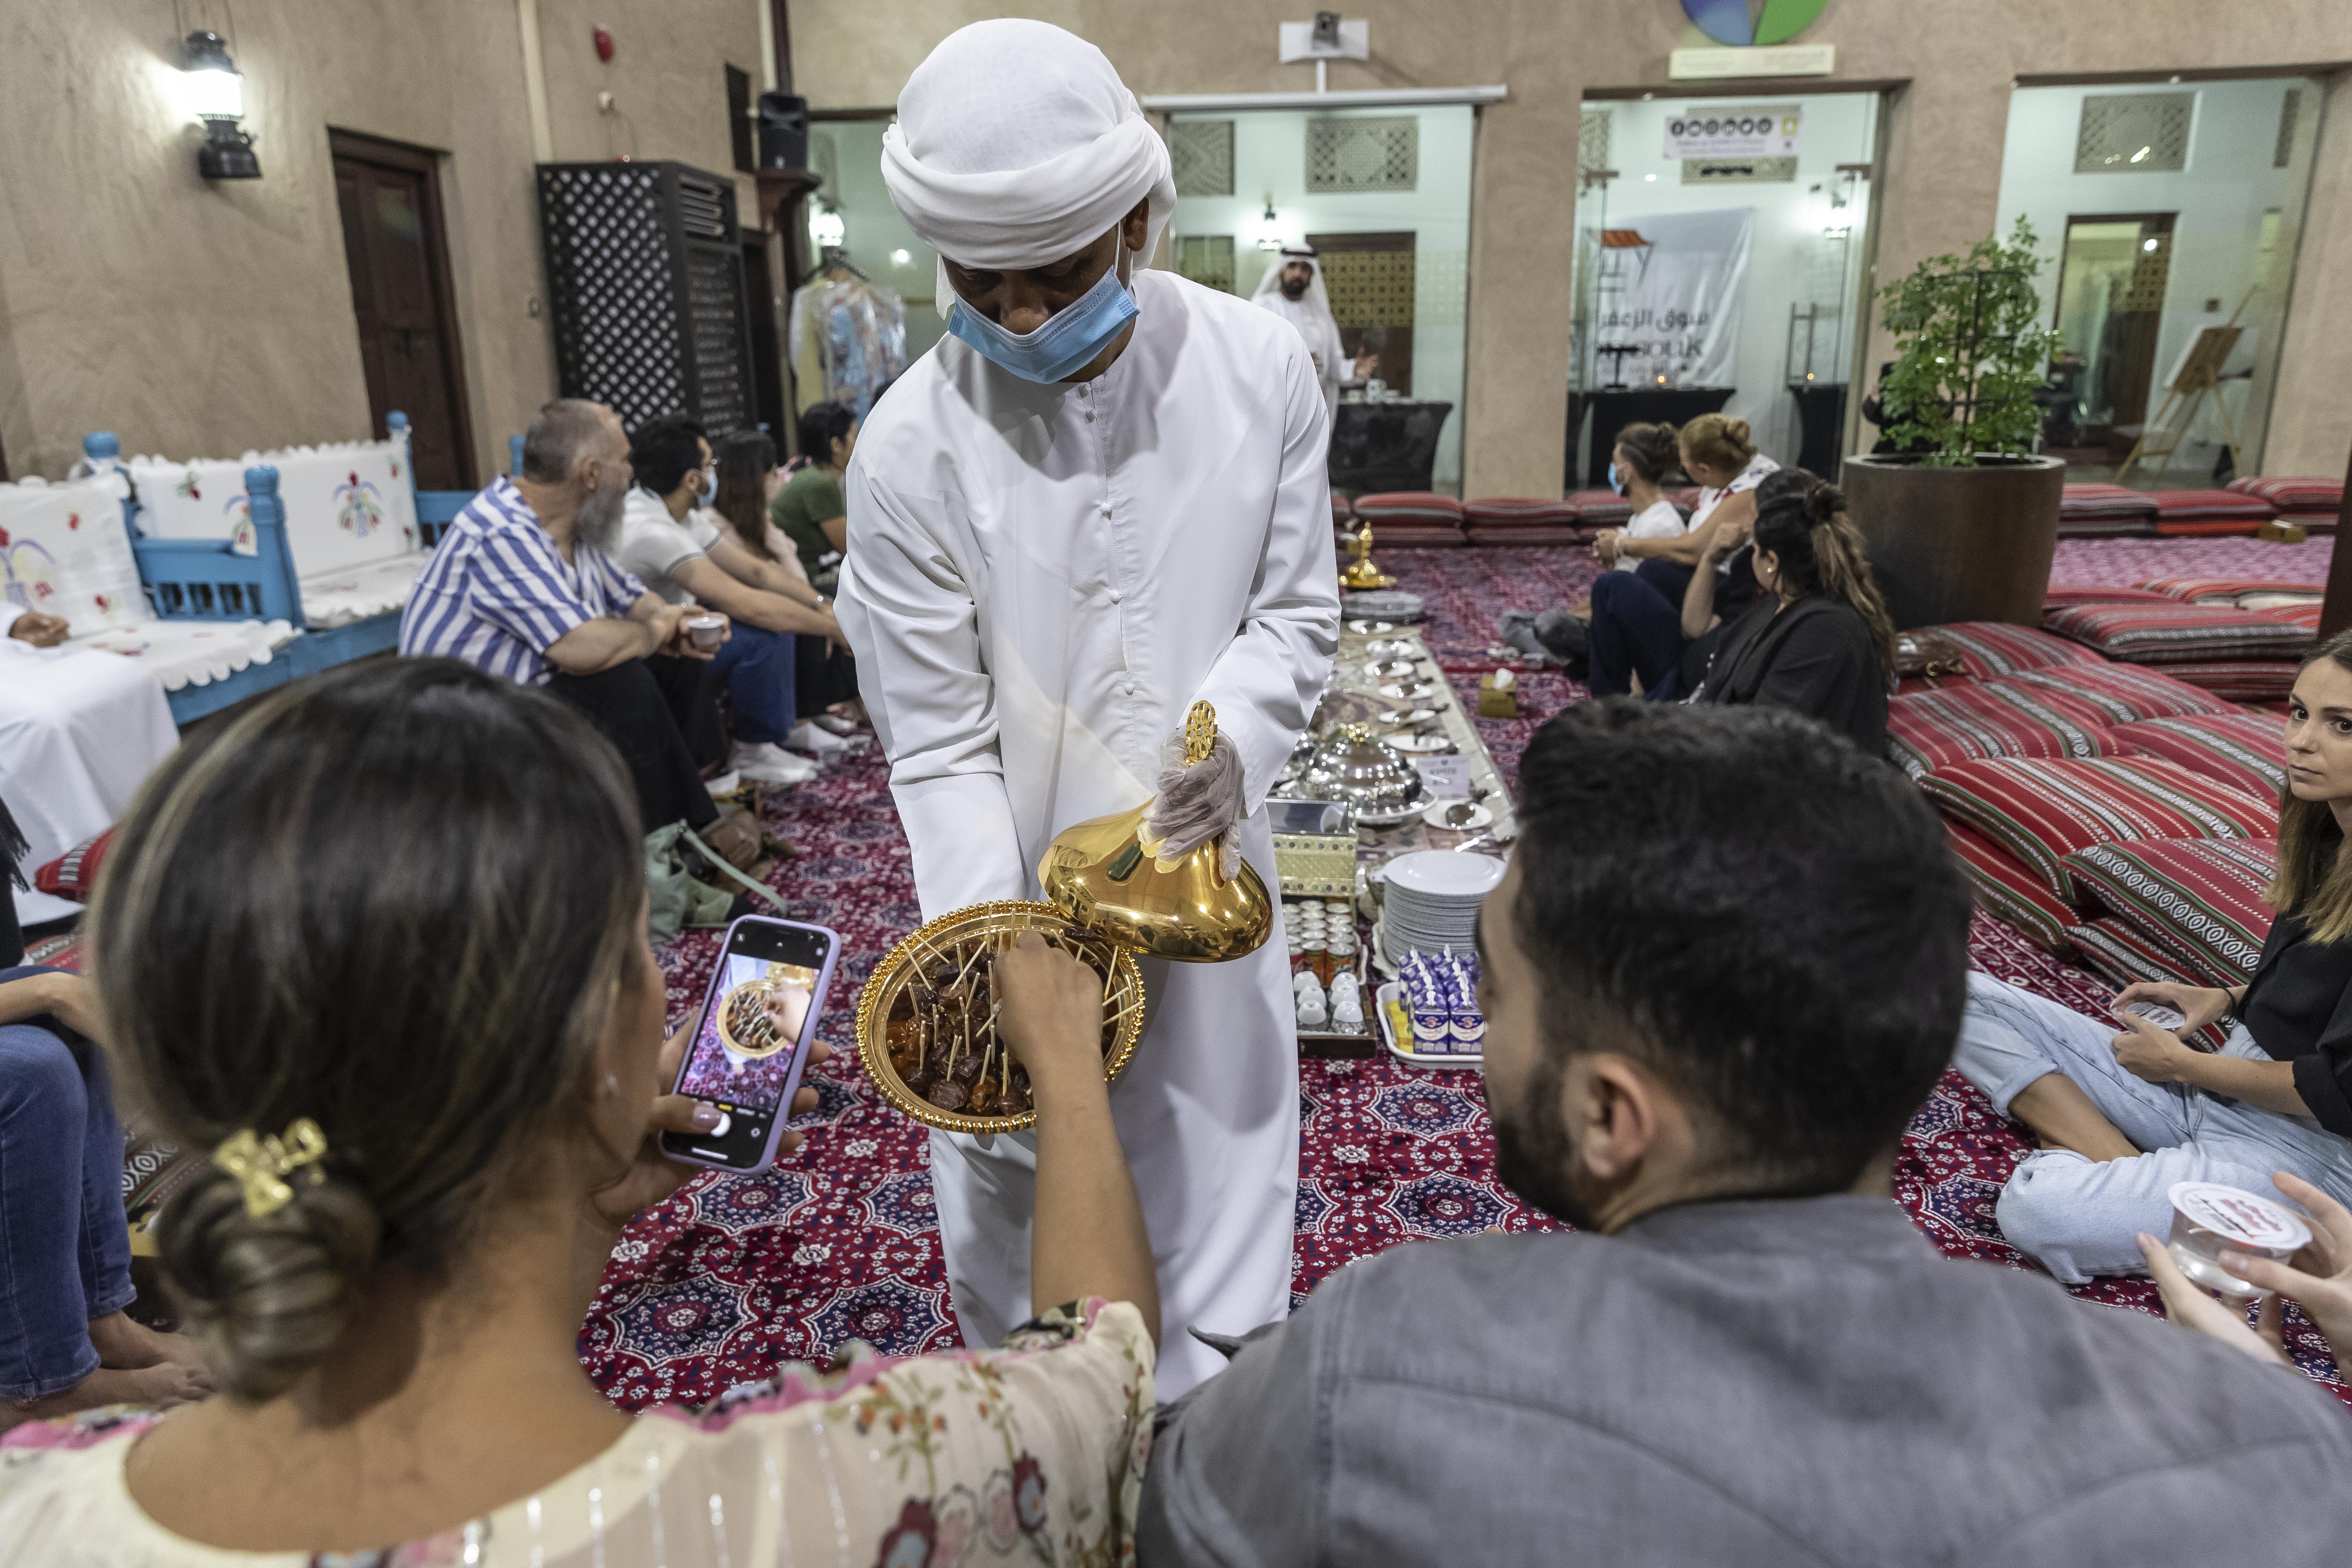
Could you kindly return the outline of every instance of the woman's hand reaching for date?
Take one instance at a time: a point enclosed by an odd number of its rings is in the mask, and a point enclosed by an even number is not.
[[[1091,1084],[1097,1091],[1103,1088],[1102,1023],[1103,989],[1101,978],[1091,966],[1032,932],[1022,932],[992,960],[998,1029],[1027,1072],[1038,1101]]]

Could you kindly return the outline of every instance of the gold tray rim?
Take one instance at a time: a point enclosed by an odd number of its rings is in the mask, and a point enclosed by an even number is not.
[[[943,1110],[910,1093],[891,1064],[880,1026],[908,969],[910,950],[919,942],[935,943],[951,928],[1013,917],[1024,922],[1000,928],[1014,931],[1037,928],[1030,921],[1049,920],[1059,929],[1074,924],[1057,907],[1039,900],[991,900],[946,912],[899,939],[870,973],[861,993],[855,1026],[860,1058],[867,1074],[887,1102],[911,1120],[946,1131],[970,1134],[1015,1132],[1034,1127],[1035,1111],[1010,1117],[975,1117]],[[1144,1007],[1139,1006],[1122,1022],[1105,1061],[1105,1082],[1116,1083],[1133,1056],[1144,1025]],[[1107,1003],[1128,989],[1144,998],[1141,967],[1133,951],[1105,942],[1113,957],[1113,973],[1105,992]]]

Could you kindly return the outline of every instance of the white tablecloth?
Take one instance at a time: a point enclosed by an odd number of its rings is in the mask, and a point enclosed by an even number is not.
[[[28,841],[26,874],[120,820],[143,780],[176,746],[178,737],[162,686],[142,661],[88,647],[34,650],[14,639],[0,638],[0,795]],[[15,893],[18,919],[28,925],[78,912],[82,907],[37,891]]]

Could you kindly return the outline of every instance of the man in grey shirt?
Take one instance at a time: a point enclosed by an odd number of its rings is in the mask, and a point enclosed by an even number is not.
[[[1253,1336],[1228,1370],[1161,1415],[1138,1528],[1142,1564],[1565,1563],[1696,1564],[2340,1561],[2352,1545],[2352,1417],[2301,1376],[2146,1316],[2074,1301],[2045,1277],[1938,1257],[1888,1195],[1899,1133],[1948,1064],[1963,1007],[1969,895],[1933,815],[1906,779],[1797,715],[1766,709],[1690,709],[1616,700],[1571,707],[1539,731],[1521,762],[1521,835],[1509,872],[1482,910],[1486,1084],[1504,1182],[1578,1232],[1400,1247],[1328,1279],[1299,1313]]]

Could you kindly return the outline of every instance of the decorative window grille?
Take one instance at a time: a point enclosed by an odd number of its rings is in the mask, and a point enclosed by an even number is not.
[[[631,428],[658,415],[686,413],[716,437],[753,424],[749,325],[733,181],[681,163],[541,163],[536,170],[561,395],[604,402]]]
[[[1307,122],[1304,184],[1307,192],[1339,194],[1381,191],[1412,191],[1417,188],[1418,117],[1417,116],[1311,120]]]
[[[2083,100],[2074,166],[2075,173],[2127,173],[2178,172],[2185,169],[2196,95],[2192,92],[2093,95]]]
[[[1416,253],[1409,249],[1367,251],[1327,250],[1318,258],[1336,322],[1342,329],[1413,326],[1415,320]]]
[[[1234,143],[1235,122],[1231,120],[1179,120],[1170,123],[1169,137],[1175,187],[1179,197],[1219,197],[1234,195]]]
[[[1681,161],[1681,184],[1687,185],[1770,183],[1794,183],[1798,160],[1793,156],[1767,156],[1744,159],[1685,159]]]
[[[2290,164],[2303,90],[2298,87],[2288,89],[2284,93],[2273,155],[2273,168],[2285,168]]]
[[[1179,236],[1175,241],[1176,269],[1180,275],[1202,284],[1231,293],[1236,292],[1236,270],[1233,236]]]
[[[1580,120],[1578,162],[1580,173],[1588,173],[1610,168],[1613,114],[1606,108],[1588,108],[1582,110]]]

